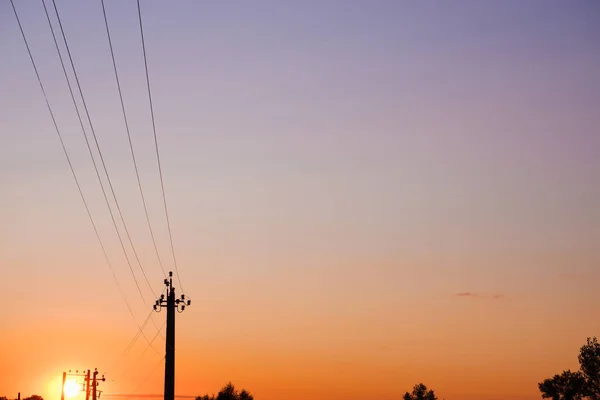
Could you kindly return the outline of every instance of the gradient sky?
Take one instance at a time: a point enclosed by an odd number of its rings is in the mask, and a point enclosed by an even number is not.
[[[149,66],[174,239],[185,293],[193,299],[193,306],[177,317],[177,394],[215,393],[228,380],[251,391],[257,399],[396,399],[421,380],[446,400],[529,400],[539,398],[536,382],[577,364],[577,352],[587,336],[600,335],[600,207],[600,3],[593,1],[433,1],[244,1],[242,2],[142,1]],[[162,385],[161,357],[140,339],[127,355],[120,356],[137,330],[103,257],[56,136],[8,0],[0,6],[0,250],[1,286],[0,395],[41,393],[47,400],[57,400],[62,370],[97,367],[106,374],[105,393],[161,393]],[[58,0],[58,6],[98,137],[130,232],[155,293],[160,293],[162,276],[146,226],[119,105],[100,1]],[[112,227],[68,92],[40,1],[14,1],[78,175],[114,267],[139,324],[146,319],[155,295],[144,285],[145,305],[139,296]],[[133,139],[151,217],[165,266],[172,269],[152,137],[135,1],[105,1]],[[144,333],[152,339],[157,329],[148,323]],[[159,339],[154,344],[160,353],[165,343]],[[153,317],[160,328],[165,314]]]

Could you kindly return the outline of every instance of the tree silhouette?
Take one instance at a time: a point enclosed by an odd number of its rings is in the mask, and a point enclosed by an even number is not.
[[[230,381],[222,388],[216,396],[211,396],[207,395],[201,396],[197,396],[195,400],[254,400],[252,395],[244,389],[240,392],[237,391],[234,386]]]
[[[29,397],[24,398],[23,400],[43,400],[43,398],[41,396],[37,395],[34,394]]]
[[[219,400],[238,400],[238,394],[234,386],[230,381],[229,383],[228,383],[224,386],[218,394],[216,399]]]
[[[407,392],[405,394],[403,397],[403,400],[438,400],[435,395],[433,390],[428,390],[424,384],[420,383],[420,384],[415,385],[412,391],[412,394]]]
[[[543,398],[550,398],[553,400],[579,400],[585,398],[592,400],[600,400],[600,344],[595,336],[594,338],[587,338],[587,343],[580,348],[580,353],[578,357],[580,367],[580,371],[574,372],[568,370],[547,379],[537,384]]]
[[[558,374],[551,378],[549,378],[538,384],[540,390],[542,394],[542,398],[550,398],[553,400],[578,400],[582,399],[585,393],[586,382],[585,378],[581,372],[572,372],[568,370]]]
[[[591,400],[600,400],[600,344],[595,336],[594,338],[587,338],[587,342],[586,345],[582,346],[578,358],[580,365],[580,369],[586,381],[585,394]]]
[[[241,400],[253,400],[253,396],[248,392],[244,389],[239,393],[239,395],[238,399]]]

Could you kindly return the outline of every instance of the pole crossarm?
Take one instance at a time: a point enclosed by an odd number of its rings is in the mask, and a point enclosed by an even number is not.
[[[175,290],[173,286],[172,279],[173,274],[171,270],[169,273],[169,278],[164,278],[164,283],[167,289],[167,295],[163,294],[156,301],[153,307],[154,311],[159,312],[163,308],[169,307],[169,297],[170,293],[174,294]],[[178,312],[183,312],[186,306],[191,306],[191,299],[186,299],[185,294],[182,294],[181,297],[174,300]]]

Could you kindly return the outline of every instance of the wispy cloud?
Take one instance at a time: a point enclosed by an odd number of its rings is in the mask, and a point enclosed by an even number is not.
[[[475,298],[479,298],[481,297],[479,294],[471,292],[460,292],[455,294],[456,297],[466,297]]]
[[[454,297],[468,298],[477,299],[490,299],[497,300],[501,299],[506,298],[505,294],[496,293],[498,294],[487,295],[479,293],[473,292],[459,292],[454,294]]]

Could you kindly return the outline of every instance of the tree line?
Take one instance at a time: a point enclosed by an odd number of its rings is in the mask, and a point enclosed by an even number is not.
[[[578,359],[580,367],[578,371],[566,370],[537,384],[543,399],[560,400],[600,400],[600,344],[597,337],[587,338],[587,342],[580,349]],[[216,396],[199,396],[195,400],[253,400],[252,396],[245,389],[238,393],[232,384],[228,383]],[[424,384],[420,383],[413,387],[412,392],[406,392],[401,400],[438,400],[433,390],[429,390]]]
[[[22,398],[22,400],[43,400],[42,396],[36,395],[35,394],[28,397]],[[0,400],[9,400],[8,398],[4,396],[0,396]]]
[[[554,400],[600,400],[600,344],[597,337],[587,338],[586,344],[581,347],[578,357],[580,367],[578,371],[566,370],[537,384],[542,398]],[[245,389],[238,391],[230,381],[217,394],[198,396],[194,400],[254,400],[254,396]],[[413,387],[412,391],[404,394],[401,400],[439,400],[433,390],[429,390],[424,384],[420,383]],[[44,400],[38,394],[23,398],[22,400]],[[6,397],[0,396],[0,400],[10,400]]]
[[[221,389],[217,395],[210,395],[197,396],[195,400],[253,400],[253,396],[249,392],[244,389],[238,392],[235,388],[233,384],[230,382]],[[411,393],[407,392],[403,397],[403,400],[438,400],[433,390],[428,390],[426,386],[422,383],[414,386],[414,387]]]

